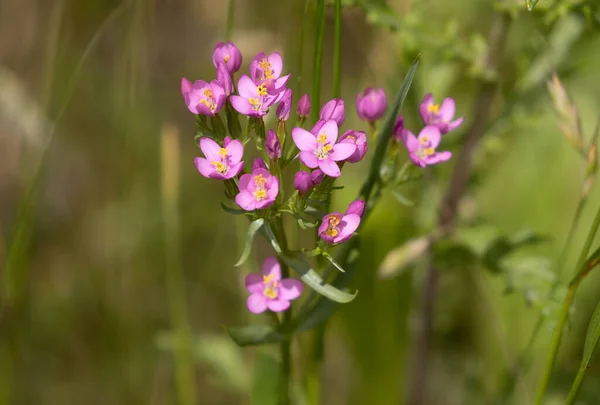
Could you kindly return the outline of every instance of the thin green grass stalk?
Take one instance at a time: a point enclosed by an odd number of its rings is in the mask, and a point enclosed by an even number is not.
[[[225,35],[226,41],[230,41],[231,39],[234,25],[235,9],[235,0],[229,0],[228,6],[227,17],[226,27],[226,31]]]
[[[554,335],[550,347],[549,354],[542,378],[537,393],[535,405],[541,405],[548,387],[549,381],[553,370],[560,345],[562,339],[562,335],[576,291],[581,281],[588,272],[584,272],[576,275],[569,285],[567,293],[563,303]],[[596,214],[594,221],[589,231],[585,242],[580,254],[577,264],[576,271],[579,271],[584,266],[586,259],[599,227],[600,227],[600,208]]]
[[[309,20],[307,17],[309,9],[310,0],[305,0],[304,7],[303,15],[300,33],[300,39],[298,47],[298,65],[297,70],[299,79],[297,85],[297,92],[296,92],[298,101],[303,94],[303,82],[304,60],[304,48],[306,33],[306,28]]]
[[[334,70],[333,74],[334,80],[334,98],[337,98],[341,96],[341,12],[342,8],[341,4],[341,0],[336,0],[335,7],[335,21],[334,44]]]
[[[325,0],[318,0],[317,17],[317,34],[315,38],[314,56],[313,63],[313,81],[312,98],[311,119],[313,123],[318,120],[320,108],[321,79],[322,71],[322,56],[324,36],[325,20]]]
[[[182,269],[180,253],[179,204],[179,186],[180,182],[179,163],[179,148],[178,135],[174,128],[164,128],[161,138],[161,193],[166,261],[166,279],[167,297],[172,325],[176,338],[175,358],[176,380],[179,404],[184,405],[196,405],[196,395],[194,369],[192,358],[191,328],[188,321],[185,288],[185,279]]]

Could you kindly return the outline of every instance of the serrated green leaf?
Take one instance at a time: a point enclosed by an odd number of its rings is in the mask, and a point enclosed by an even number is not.
[[[596,350],[600,337],[600,302],[599,302],[593,314],[589,324],[585,341],[582,360],[579,370],[569,394],[566,404],[568,405],[573,404],[578,394],[590,362]]]
[[[244,249],[240,258],[235,265],[236,267],[239,266],[245,262],[250,254],[255,234],[264,224],[264,219],[260,218],[250,223],[247,233],[246,241]]]
[[[248,211],[243,210],[239,209],[232,208],[227,206],[222,202],[221,201],[221,206],[223,210],[230,214],[235,215],[241,215],[248,214]]]
[[[357,296],[357,291],[353,294],[347,293],[325,282],[318,273],[317,274],[305,260],[287,256],[281,256],[287,265],[296,271],[301,276],[302,280],[317,292],[333,301],[340,303],[347,303],[352,301]]]
[[[282,341],[285,337],[284,335],[277,331],[275,327],[268,325],[260,324],[262,325],[252,325],[241,327],[226,327],[225,330],[235,343],[242,347],[247,346],[275,343]]]

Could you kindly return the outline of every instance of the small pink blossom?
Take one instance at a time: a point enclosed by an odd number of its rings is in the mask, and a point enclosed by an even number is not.
[[[242,175],[239,181],[239,188],[240,192],[235,196],[235,202],[244,210],[249,211],[266,208],[274,203],[279,191],[279,180],[265,169],[261,168],[257,168],[250,173]]]
[[[276,112],[279,121],[287,121],[290,115],[292,103],[292,89],[286,89],[282,98],[277,107]]]
[[[264,84],[269,94],[277,94],[281,92],[285,89],[284,87],[290,76],[289,74],[285,76],[281,77],[283,62],[280,53],[274,52],[267,56],[264,52],[260,52],[255,57],[250,64],[249,68],[252,81],[257,85]]]
[[[271,159],[276,159],[280,158],[282,153],[281,146],[279,139],[276,133],[271,128],[266,135],[265,147],[267,156]]]
[[[355,214],[362,218],[365,208],[366,205],[364,200],[359,199],[352,202],[349,206],[344,215]]]
[[[223,63],[219,63],[217,70],[217,80],[221,85],[223,89],[226,96],[230,96],[234,91],[234,87],[231,74]]]
[[[331,120],[335,120],[338,127],[342,125],[345,120],[345,105],[343,99],[339,98],[336,98],[331,100],[324,105],[320,111],[320,119],[326,121]]]
[[[385,113],[387,106],[387,100],[385,92],[382,88],[375,89],[373,88],[366,88],[363,92],[358,94],[356,100],[356,108],[357,114],[361,120],[373,122],[381,118]]]
[[[310,102],[307,94],[304,94],[300,99],[297,106],[297,113],[299,117],[304,118],[308,117],[310,113],[311,105],[310,107]]]
[[[453,153],[447,151],[441,152],[436,152],[436,149],[440,142],[441,138],[441,134],[439,128],[433,125],[428,125],[423,128],[417,137],[408,130],[406,132],[406,136],[404,140],[405,145],[409,153],[410,158],[417,166],[424,167],[446,161],[450,159]]]
[[[465,117],[460,117],[452,122],[452,120],[455,114],[455,102],[451,97],[446,97],[441,104],[434,104],[433,94],[429,93],[423,98],[419,108],[421,117],[426,125],[433,125],[437,126],[442,134],[445,134],[457,128],[463,123]]]
[[[356,148],[355,152],[349,157],[345,160],[351,163],[356,163],[362,160],[366,154],[368,149],[367,138],[365,133],[362,131],[347,130],[340,138],[339,143],[347,143],[354,144]]]
[[[292,137],[296,145],[300,151],[299,156],[300,161],[308,167],[313,169],[318,167],[327,175],[331,177],[339,177],[341,174],[339,167],[336,162],[345,160],[355,152],[356,146],[350,143],[336,143],[338,135],[338,130],[336,122],[332,119],[323,124],[319,131],[318,136],[301,128],[297,127],[292,130]]]
[[[214,116],[224,105],[226,98],[224,90],[220,83],[216,80],[211,81],[210,83],[200,80],[197,81],[192,85],[190,81],[185,78],[182,78],[181,85],[182,96],[190,112],[203,115]]]
[[[232,140],[224,143],[224,147],[219,146],[214,140],[206,137],[200,139],[200,148],[206,158],[199,157],[195,158],[195,164],[197,169],[204,177],[222,180],[229,179],[238,175],[242,169],[244,162],[240,160],[243,158],[243,144],[238,140]]]
[[[262,274],[252,273],[248,274],[245,279],[245,286],[247,291],[251,293],[247,300],[247,309],[253,313],[258,314],[265,312],[268,309],[274,312],[280,312],[285,311],[291,306],[291,301],[297,299],[301,294],[303,290],[303,284],[300,280],[293,278],[281,279],[281,266],[275,257],[268,257],[265,261],[262,268]]]
[[[263,160],[263,159],[256,157],[252,165],[252,170],[259,169],[267,169],[266,163]]]
[[[215,68],[218,68],[219,63],[223,63],[230,74],[232,74],[238,71],[241,65],[242,61],[242,56],[239,50],[231,41],[226,44],[220,41],[215,47],[213,51],[213,64]]]
[[[249,76],[242,75],[238,82],[238,88],[239,96],[234,95],[230,96],[231,103],[234,109],[240,113],[245,115],[257,118],[264,116],[270,106],[280,101],[284,94],[283,92],[273,95],[269,93],[265,84],[255,84]]]
[[[359,226],[361,219],[359,215],[353,213],[344,215],[340,213],[331,213],[324,216],[321,224],[318,229],[319,237],[326,242],[332,244],[336,244],[344,242],[351,238],[354,232]]]

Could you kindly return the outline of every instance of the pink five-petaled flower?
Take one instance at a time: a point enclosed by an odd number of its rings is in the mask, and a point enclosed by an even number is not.
[[[354,144],[356,148],[355,152],[349,157],[346,160],[351,163],[356,163],[363,159],[367,152],[368,147],[366,134],[362,131],[347,130],[340,138],[339,143],[347,143]]]
[[[213,116],[221,109],[225,102],[226,98],[223,87],[221,85],[217,80],[214,80],[209,83],[199,80],[192,85],[190,81],[182,77],[181,86],[182,95],[190,113]]]
[[[440,142],[441,138],[441,134],[439,128],[433,125],[428,125],[423,128],[417,137],[409,131],[407,129],[404,141],[405,145],[409,153],[411,159],[417,166],[423,167],[435,164],[449,160],[453,154],[447,151],[443,152],[436,152],[436,149]]]
[[[289,74],[280,78],[282,70],[283,64],[281,56],[278,52],[274,52],[267,56],[264,52],[260,52],[255,57],[250,64],[249,68],[251,78],[256,85],[265,84],[270,94],[276,94],[282,91],[290,76]]]
[[[356,108],[357,114],[361,120],[373,122],[381,118],[385,113],[387,106],[387,100],[385,92],[382,88],[375,89],[371,88],[367,88],[362,93],[358,93],[356,99]]]
[[[330,120],[335,120],[338,127],[342,125],[345,120],[345,105],[343,99],[339,98],[334,98],[328,102],[321,108],[320,113],[320,119],[325,121]]]
[[[333,120],[329,120],[323,124],[317,135],[298,127],[292,129],[292,137],[296,146],[300,149],[299,157],[300,161],[310,168],[314,168],[319,167],[323,173],[331,177],[339,177],[341,174],[339,167],[336,162],[344,160],[351,156],[356,151],[356,145],[349,143],[336,143],[338,132],[337,123]]]
[[[213,51],[213,64],[216,69],[219,63],[223,63],[230,74],[232,74],[238,71],[241,65],[242,61],[242,56],[239,50],[231,41],[226,44],[220,41],[215,47]]]
[[[461,117],[453,121],[452,120],[455,114],[455,103],[453,99],[449,97],[446,97],[441,104],[434,104],[433,94],[429,93],[423,98],[419,108],[421,117],[426,125],[433,125],[437,126],[442,134],[445,134],[459,127],[464,122],[464,117]]]
[[[358,227],[362,217],[354,213],[343,215],[340,213],[331,213],[324,216],[321,224],[318,229],[318,233],[321,239],[330,244],[336,244],[344,242],[351,238],[354,232]]]
[[[271,105],[280,101],[284,94],[284,91],[273,95],[268,92],[267,87],[264,83],[256,85],[249,76],[244,75],[239,78],[238,87],[239,96],[234,95],[230,96],[231,103],[234,109],[240,113],[248,116],[258,118],[264,116]]]
[[[235,202],[244,210],[249,211],[266,208],[274,203],[279,191],[279,180],[267,170],[262,168],[255,168],[252,172],[241,176],[239,182],[239,188],[240,192],[235,196]]]
[[[229,179],[239,174],[243,167],[244,162],[241,161],[243,154],[243,144],[238,140],[232,140],[225,142],[224,147],[219,146],[214,140],[206,137],[200,139],[200,148],[206,158],[196,157],[195,164],[198,171],[204,176],[208,178],[223,180]]]
[[[303,283],[299,280],[292,278],[281,279],[281,268],[279,263],[275,257],[268,257],[263,264],[263,269],[262,274],[252,273],[248,274],[245,279],[245,286],[247,291],[251,293],[247,300],[247,308],[253,313],[258,314],[262,313],[268,309],[274,312],[281,312],[286,310],[291,306],[291,301],[297,298],[301,295],[303,288]]]

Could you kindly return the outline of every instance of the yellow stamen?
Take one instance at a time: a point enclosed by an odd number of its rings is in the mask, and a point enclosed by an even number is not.
[[[264,289],[263,294],[266,297],[270,299],[275,299],[277,296],[277,290],[269,286]]]
[[[428,112],[433,112],[431,113],[438,114],[439,112],[439,108],[440,108],[439,104],[432,104],[428,106]]]
[[[222,157],[222,158],[226,158],[227,156],[228,150],[225,148],[221,148],[218,153],[218,155]]]
[[[341,222],[341,218],[338,216],[331,216],[329,219],[329,224],[332,226],[337,226]]]
[[[249,102],[254,110],[257,111],[259,110],[261,106],[259,100],[254,98],[249,98]]]
[[[262,174],[259,174],[254,177],[255,182],[255,186],[260,187],[264,187],[266,183],[266,178],[264,178]]]
[[[213,113],[216,108],[216,104],[210,102],[205,99],[201,99],[199,102],[199,103],[204,105],[210,109]]]
[[[325,144],[327,141],[327,137],[325,133],[323,131],[317,138],[318,143]]]
[[[274,77],[271,63],[265,58],[264,58],[259,62],[259,66],[264,72],[266,80],[267,79],[273,79]]]
[[[260,84],[262,85],[257,86],[257,91],[259,96],[266,96],[268,93],[265,84]]]
[[[332,237],[336,237],[339,233],[337,229],[334,228],[330,228],[325,231],[325,233],[326,235]]]
[[[426,148],[425,150],[425,154],[428,156],[433,155],[435,152],[434,148]]]
[[[216,161],[212,161],[211,164],[216,168],[217,172],[221,174],[225,174],[226,173],[228,169],[227,168],[223,163]]]
[[[263,200],[267,198],[267,194],[266,190],[262,189],[258,189],[254,191],[253,194],[256,200],[259,201]]]
[[[355,136],[351,135],[350,135],[345,138],[348,139],[349,139],[355,142],[357,138]]]
[[[230,57],[229,55],[225,55],[223,59],[226,64],[229,60],[230,58]]]
[[[206,97],[211,98],[213,98],[214,94],[213,96],[213,91],[210,89],[205,89],[203,93]]]
[[[266,284],[270,283],[274,278],[274,275],[272,274],[268,275],[263,275],[263,283]]]
[[[327,144],[322,147],[322,150],[327,153],[331,151],[332,150],[332,146],[329,144]]]
[[[423,144],[427,144],[429,141],[428,137],[424,137],[420,139],[420,142]]]

